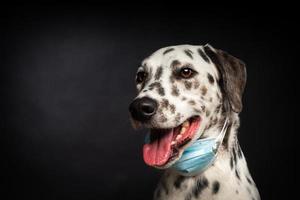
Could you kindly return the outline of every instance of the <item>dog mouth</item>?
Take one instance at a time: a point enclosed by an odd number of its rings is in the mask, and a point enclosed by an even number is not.
[[[148,143],[144,144],[143,149],[143,158],[146,164],[150,166],[157,167],[162,167],[173,161],[180,156],[180,152],[182,152],[189,142],[192,140],[200,126],[201,118],[199,117],[191,117],[178,126],[173,128],[165,129],[154,129],[156,128],[150,130],[150,138]]]

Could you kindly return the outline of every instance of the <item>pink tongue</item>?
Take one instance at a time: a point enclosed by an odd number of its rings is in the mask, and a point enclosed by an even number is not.
[[[151,133],[154,134],[164,134],[150,143],[146,144],[144,144],[143,149],[143,157],[146,164],[152,166],[159,166],[165,164],[168,160],[171,155],[172,151],[171,148],[171,144],[173,136],[173,129],[168,130],[168,132],[164,133]]]

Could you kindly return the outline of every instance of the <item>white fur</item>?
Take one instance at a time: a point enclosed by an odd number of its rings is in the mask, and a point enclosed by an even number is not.
[[[170,104],[176,106],[176,112],[172,113],[168,108],[161,109],[162,114],[156,113],[149,122],[142,124],[149,128],[171,128],[179,125],[192,116],[197,115],[201,117],[201,124],[199,129],[191,142],[184,147],[185,148],[191,144],[195,140],[200,137],[217,136],[220,132],[220,127],[216,125],[208,127],[212,120],[219,120],[223,117],[221,112],[215,112],[218,105],[222,104],[222,95],[221,90],[218,84],[219,77],[219,73],[216,67],[212,61],[206,62],[198,53],[199,47],[204,53],[204,46],[181,45],[162,48],[158,50],[143,61],[141,66],[137,71],[145,71],[152,76],[142,88],[142,84],[137,85],[138,94],[136,98],[147,97],[154,99],[159,102],[166,98]],[[182,200],[199,199],[231,200],[235,199],[248,200],[260,200],[258,191],[248,169],[245,157],[238,158],[233,170],[230,165],[230,160],[234,151],[237,151],[238,146],[237,135],[237,130],[239,126],[239,118],[237,113],[231,113],[230,119],[233,124],[228,140],[228,147],[221,146],[219,150],[217,159],[212,166],[202,173],[194,177],[187,177],[182,183],[179,189],[174,186],[175,180],[180,176],[172,170],[167,169],[158,186],[155,193],[154,198],[159,199]],[[195,77],[188,81],[198,82],[200,86],[194,89],[194,83],[191,89],[187,89],[182,80],[171,83],[170,78],[173,72],[171,64],[175,59],[181,63],[181,67],[187,64],[192,66],[197,73]],[[201,191],[201,195],[192,196],[196,181],[204,177],[207,179],[210,184]],[[150,85],[155,82],[159,82],[164,90],[165,95],[161,95],[154,89],[149,91]],[[218,181],[220,185],[219,191],[215,194],[212,193],[212,185],[214,181]],[[159,66],[163,68],[162,76],[156,81],[154,75]],[[174,84],[180,92],[179,96],[172,95],[172,87]],[[207,74],[211,74],[214,79],[214,84],[208,82]],[[183,51],[188,50],[192,51],[193,60]],[[201,95],[201,87],[206,87],[207,90],[205,95]],[[175,49],[164,55],[163,52],[171,48]],[[167,121],[162,122],[161,115],[165,117]],[[187,102],[193,100],[196,104],[192,105]],[[235,168],[238,172],[240,179],[236,175]],[[180,120],[174,120],[180,114]],[[173,163],[170,163],[164,167],[167,168]],[[253,183],[251,185],[246,177]],[[200,109],[205,106],[205,110]],[[211,46],[208,47],[215,51]],[[162,106],[160,102],[159,108]]]

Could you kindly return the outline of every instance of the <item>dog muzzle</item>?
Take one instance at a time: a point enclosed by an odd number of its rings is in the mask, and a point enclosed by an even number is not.
[[[185,149],[183,153],[182,154],[181,158],[172,165],[171,168],[178,172],[180,174],[186,176],[193,176],[202,172],[212,165],[215,160],[217,156],[218,150],[222,142],[226,132],[228,124],[228,120],[227,117],[220,133],[217,137],[200,139],[195,141],[192,145]]]

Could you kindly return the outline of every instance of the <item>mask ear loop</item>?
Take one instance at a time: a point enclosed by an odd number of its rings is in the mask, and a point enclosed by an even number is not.
[[[221,144],[225,136],[226,130],[227,132],[228,124],[228,118],[227,116],[221,131],[219,135],[217,136],[215,146],[214,145],[213,150],[216,154],[217,152],[217,151]]]
[[[207,168],[213,163],[216,158],[218,151],[218,149],[224,138],[227,130],[228,124],[229,119],[226,116],[226,119],[222,128],[218,136],[214,139],[215,141],[214,145],[211,147],[214,154],[213,158],[212,159],[209,164],[200,170],[198,172],[198,170],[193,172],[193,171],[185,173],[180,173],[181,175],[186,176],[194,176],[196,174],[201,173],[201,171],[203,171]]]

